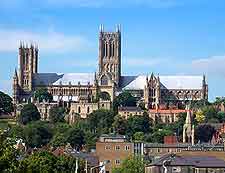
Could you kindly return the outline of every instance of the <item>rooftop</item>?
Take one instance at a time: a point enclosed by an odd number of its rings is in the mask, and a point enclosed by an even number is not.
[[[167,154],[169,155],[165,155],[158,159],[156,161],[146,167],[153,166],[162,166],[164,161],[167,160],[171,161],[170,162],[169,166],[191,166],[199,168],[225,168],[225,161],[214,156],[204,156],[198,155],[200,156],[195,155],[173,154]]]
[[[139,107],[120,107],[119,106],[118,111],[123,111],[136,112],[142,112],[143,110]]]

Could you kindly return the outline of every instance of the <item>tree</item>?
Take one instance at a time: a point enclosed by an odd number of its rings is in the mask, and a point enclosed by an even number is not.
[[[39,112],[38,111],[37,107],[33,104],[30,103],[25,105],[24,106],[21,111],[20,115],[18,117],[18,122],[25,125],[30,122],[33,121],[41,120],[40,119],[41,117]]]
[[[126,134],[127,126],[127,120],[123,117],[119,115],[117,115],[114,117],[114,121],[112,125],[114,130],[117,134],[124,135]]]
[[[67,156],[65,155],[57,157],[55,156],[51,153],[47,151],[39,151],[41,152],[36,152],[33,154],[28,156],[20,162],[18,169],[17,167],[17,172],[22,172],[27,173],[31,172],[38,173],[46,173],[53,172],[62,173],[66,173],[75,172],[76,166],[76,158],[70,157],[72,156]],[[82,171],[84,168],[84,162],[83,160],[79,160],[78,162],[78,166],[79,166],[78,172],[82,172]]]
[[[84,139],[84,135],[85,135],[83,131],[81,129],[74,127],[76,128],[73,128],[69,129],[66,133],[66,141],[71,144],[72,147],[75,148],[77,149],[75,150],[80,150],[85,143]]]
[[[225,122],[225,112],[221,111],[220,110],[217,114],[217,118],[221,123]]]
[[[35,122],[31,123],[26,126],[25,125],[24,132],[25,140],[28,145],[29,146],[33,148],[36,147],[38,148],[47,144],[48,144],[51,139],[53,135],[50,127],[47,123],[43,122]]]
[[[215,132],[215,128],[210,125],[204,124],[206,125],[202,125],[198,126],[195,132],[196,139],[200,141],[201,143],[204,142],[208,142],[212,139],[213,135],[216,131]]]
[[[19,152],[14,148],[15,140],[7,138],[7,135],[5,134],[0,134],[0,172],[5,173],[11,172],[11,173],[15,172],[15,170],[18,165],[19,164],[17,159],[19,156]]]
[[[208,107],[204,107],[202,110],[205,117],[206,122],[210,121],[209,120],[217,117],[217,112],[215,108],[211,106],[206,106]]]
[[[95,111],[94,111],[90,114],[88,116],[87,122],[89,126],[89,129],[94,132],[98,134],[109,133],[112,129],[112,124],[115,116],[113,111],[111,110],[97,110]]]
[[[143,114],[143,116],[139,116],[137,115],[129,117],[127,121],[128,121],[128,125],[127,132],[128,135],[133,136],[134,133],[137,132],[141,132],[148,133],[152,131],[152,129],[150,128],[152,125],[152,121],[147,114]]]
[[[203,123],[205,121],[205,117],[203,111],[199,110],[196,112],[196,117],[195,118],[198,123]]]
[[[114,109],[116,109],[120,106],[124,106],[122,107],[129,106],[136,106],[136,98],[132,96],[130,92],[126,91],[123,92],[117,96],[115,100],[114,101]]]
[[[3,114],[11,114],[9,113],[13,112],[13,107],[12,98],[8,95],[0,91],[0,115]]]
[[[145,137],[144,133],[142,132],[137,132],[133,135],[135,136],[133,137],[135,141],[139,142],[143,142]]]
[[[65,121],[64,116],[65,118],[65,109],[61,107],[52,107],[49,112],[49,121],[52,123],[60,122],[64,122]]]
[[[67,138],[66,138],[64,133],[58,133],[56,134],[55,134],[50,142],[50,145],[56,148],[56,147],[65,146],[67,143]]]
[[[152,138],[153,142],[158,143],[163,143],[164,141],[164,136],[166,136],[173,135],[173,131],[165,129],[158,129],[160,130],[156,131],[152,134]]]
[[[39,88],[41,89],[37,89],[34,93],[34,97],[35,99],[40,101],[41,102],[45,101],[43,100],[51,102],[53,100],[53,96],[48,92],[47,88]]]
[[[140,157],[129,157],[123,161],[121,167],[117,168],[114,168],[112,171],[112,173],[144,173],[145,171],[145,164],[142,158]]]
[[[29,172],[42,173],[54,172],[55,168],[55,163],[57,162],[57,158],[51,153],[46,151],[42,151],[40,152],[36,152],[33,154],[29,156],[21,161],[19,166],[18,168],[18,172],[22,172],[27,173]]]

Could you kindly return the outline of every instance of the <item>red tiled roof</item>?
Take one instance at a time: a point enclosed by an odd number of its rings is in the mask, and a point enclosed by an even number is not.
[[[152,113],[158,113],[171,114],[176,113],[176,114],[180,113],[184,113],[188,111],[187,110],[179,109],[149,109],[149,112]]]

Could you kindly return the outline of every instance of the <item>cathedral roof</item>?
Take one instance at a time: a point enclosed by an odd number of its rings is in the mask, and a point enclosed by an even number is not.
[[[39,73],[34,75],[34,85],[69,85],[69,84],[74,85],[78,85],[79,83],[82,85],[88,85],[88,83],[93,84],[94,82],[95,74],[93,73],[68,73],[64,74],[54,73]]]
[[[202,83],[203,77],[201,76],[159,76],[161,85],[161,88],[174,89],[202,89]],[[131,76],[124,76],[123,75],[122,80],[127,81],[125,82],[122,81],[122,89],[127,90],[143,90],[145,85],[146,85],[146,76],[144,75],[140,75],[138,76],[132,77],[133,79],[132,81]],[[123,84],[127,83],[127,85],[123,85]],[[150,78],[150,76],[147,77]]]

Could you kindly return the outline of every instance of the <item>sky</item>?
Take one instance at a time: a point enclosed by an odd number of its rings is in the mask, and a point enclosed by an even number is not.
[[[88,72],[94,72],[97,70],[98,58],[98,43],[99,25],[103,23],[105,31],[115,31],[117,23],[121,25],[122,31],[122,74],[127,75],[148,74],[152,73],[163,75],[206,75],[209,88],[209,99],[212,100],[218,96],[225,96],[225,0],[110,0],[0,0],[0,90],[12,94],[12,78],[15,68],[18,68],[18,47],[20,41],[38,44],[39,48],[39,72],[59,72],[63,73]]]

